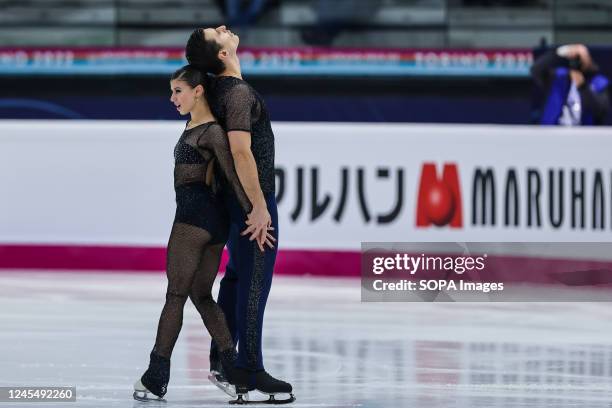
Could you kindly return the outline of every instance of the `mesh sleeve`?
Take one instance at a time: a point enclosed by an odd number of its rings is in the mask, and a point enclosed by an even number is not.
[[[247,84],[239,84],[232,87],[225,96],[224,104],[225,106],[225,123],[227,131],[242,131],[251,132],[251,116],[254,100],[253,94]]]
[[[235,194],[240,205],[246,214],[250,213],[253,207],[241,183],[237,174],[227,135],[219,125],[215,124],[208,128],[204,135],[199,137],[198,144],[202,148],[212,150],[217,160],[219,167]]]

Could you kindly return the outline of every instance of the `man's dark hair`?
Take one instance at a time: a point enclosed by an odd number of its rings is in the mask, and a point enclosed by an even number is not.
[[[225,69],[224,63],[219,59],[218,54],[221,48],[221,46],[214,40],[206,40],[205,37],[203,28],[198,28],[193,31],[188,40],[185,51],[187,60],[189,64],[197,68],[203,72],[218,75]]]

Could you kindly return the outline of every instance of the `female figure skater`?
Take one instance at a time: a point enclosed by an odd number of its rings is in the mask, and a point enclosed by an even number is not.
[[[215,193],[213,168],[217,166],[226,180],[226,184],[233,189],[245,216],[252,211],[252,206],[241,185],[235,170],[228,139],[221,126],[217,124],[204,97],[204,75],[198,70],[188,65],[175,72],[171,78],[172,101],[181,115],[191,114],[191,118],[174,149],[175,163],[174,175],[177,209],[167,249],[167,272],[168,284],[165,304],[161,313],[154,347],[150,355],[150,363],[147,370],[134,386],[134,398],[138,400],[162,399],[166,392],[169,376],[171,355],[182,325],[184,304],[189,296],[192,300],[212,338],[219,345],[223,369],[232,372],[237,353],[223,313],[210,294],[217,273],[223,248],[229,233],[229,216],[220,195]],[[273,237],[269,235],[267,244],[272,246]],[[159,398],[149,397],[149,393],[153,394]]]

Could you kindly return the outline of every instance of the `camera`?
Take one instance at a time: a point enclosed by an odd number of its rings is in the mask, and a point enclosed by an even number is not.
[[[581,60],[579,56],[577,56],[575,57],[570,59],[569,62],[569,68],[573,70],[581,70],[582,64]]]

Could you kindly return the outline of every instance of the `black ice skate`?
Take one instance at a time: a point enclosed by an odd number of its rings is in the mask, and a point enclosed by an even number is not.
[[[167,402],[163,397],[167,391],[167,386],[169,381],[170,367],[170,360],[151,352],[150,357],[150,362],[149,367],[143,375],[134,385],[133,399],[140,401],[154,401]]]
[[[251,372],[244,369],[236,369],[234,375],[237,398],[229,402],[231,404],[287,404],[295,401],[291,384],[274,378],[265,371]],[[268,400],[251,400],[248,393],[254,391],[268,396]]]

